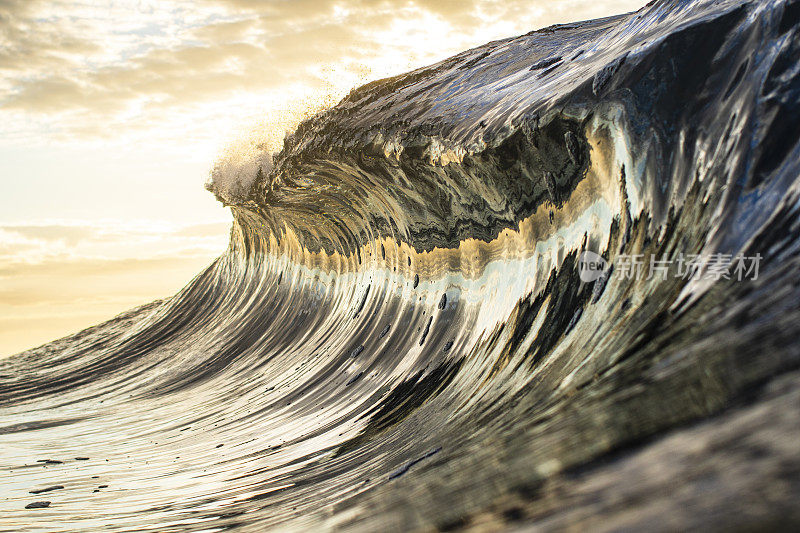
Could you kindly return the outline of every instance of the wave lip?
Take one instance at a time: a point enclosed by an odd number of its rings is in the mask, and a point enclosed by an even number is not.
[[[782,471],[797,469],[796,439],[798,350],[798,209],[800,83],[795,67],[800,38],[797,2],[654,2],[636,13],[542,30],[484,45],[429,67],[356,89],[338,105],[302,123],[275,156],[256,151],[252,161],[217,171],[209,187],[233,208],[230,248],[177,295],[0,363],[0,440],[6,465],[15,472],[0,524],[11,529],[34,523],[67,531],[105,525],[131,529],[198,530],[212,528],[443,529],[530,524],[547,527],[576,527],[599,508],[584,494],[606,481],[599,511],[625,524],[619,507],[663,496],[663,486],[647,483],[646,456],[663,472],[675,469],[667,447],[686,454],[686,463],[721,475],[724,501],[701,492],[694,477],[678,481],[693,497],[691,511],[635,505],[629,519],[637,524],[714,525],[714,517],[736,515],[739,527],[780,517],[797,522],[794,488],[759,500],[753,514],[741,512],[761,488],[779,483]],[[761,258],[755,279],[715,276],[703,262],[697,276],[629,276],[630,258],[673,265],[683,256],[727,258]],[[54,486],[49,507],[32,512],[29,491]],[[727,468],[729,457],[746,457],[753,471]],[[708,446],[691,453],[681,435]],[[753,430],[775,436],[768,444],[752,436]],[[587,253],[593,259],[592,276],[585,277]]]

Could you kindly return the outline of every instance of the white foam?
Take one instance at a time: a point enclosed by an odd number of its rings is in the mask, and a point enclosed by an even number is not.
[[[207,189],[215,194],[219,200],[227,205],[239,203],[249,199],[252,187],[259,175],[268,176],[272,169],[274,156],[282,147],[286,135],[294,131],[301,122],[322,110],[331,107],[341,98],[342,94],[332,92],[305,96],[290,102],[283,102],[278,108],[264,110],[263,118],[256,124],[242,130],[244,134],[230,142],[217,159],[205,185]]]
[[[249,142],[227,148],[216,162],[205,185],[208,190],[212,192],[225,204],[235,204],[247,199],[254,183],[260,174],[264,176],[268,175],[272,168],[272,150],[262,142],[257,142],[255,138],[251,138]]]

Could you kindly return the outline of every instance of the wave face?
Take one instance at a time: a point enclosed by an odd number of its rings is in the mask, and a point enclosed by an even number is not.
[[[280,528],[425,529],[508,525],[515,521],[552,519],[573,493],[553,497],[547,485],[593,460],[756,397],[766,384],[800,367],[797,325],[800,318],[800,203],[800,2],[671,1],[653,3],[636,13],[542,30],[485,45],[426,68],[358,88],[336,106],[301,124],[269,166],[235,196],[217,191],[234,213],[229,250],[177,295],[0,363],[0,440],[5,473],[0,529],[38,527],[54,531],[97,529],[183,531]],[[625,261],[640,254],[645,267],[652,258],[674,264],[683,256],[761,257],[757,279],[714,276],[711,259],[695,276],[622,274]],[[609,267],[593,280],[582,281],[581,258],[586,250],[598,253]],[[24,509],[34,500],[52,501],[48,509]],[[63,486],[35,496],[27,492],[47,486]]]

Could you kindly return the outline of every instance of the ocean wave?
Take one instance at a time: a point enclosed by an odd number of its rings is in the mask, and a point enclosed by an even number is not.
[[[53,530],[100,527],[191,531],[215,528],[443,529],[541,519],[556,512],[544,486],[582,464],[727,408],[798,365],[798,178],[800,172],[797,2],[661,1],[636,13],[542,30],[485,45],[420,70],[357,88],[337,105],[300,124],[278,153],[258,149],[236,164],[218,166],[208,187],[233,210],[230,248],[176,296],[0,363],[0,437],[13,480],[0,524],[9,527],[41,519]],[[47,510],[24,510],[28,489],[55,482]],[[581,276],[585,251],[594,252],[604,270],[588,282]],[[692,257],[694,270],[680,272],[683,259]]]

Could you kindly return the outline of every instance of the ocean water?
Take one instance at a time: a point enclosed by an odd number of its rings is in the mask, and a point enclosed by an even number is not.
[[[0,531],[203,531],[280,529],[427,530],[577,527],[591,517],[615,516],[603,528],[751,527],[800,521],[790,503],[798,497],[798,389],[800,301],[798,191],[800,183],[800,2],[656,1],[635,13],[541,30],[469,50],[438,64],[356,89],[336,106],[302,123],[277,154],[259,154],[232,174],[217,172],[207,186],[234,214],[228,250],[175,296],[135,309],[88,330],[0,362]],[[641,505],[682,494],[692,505]]]

